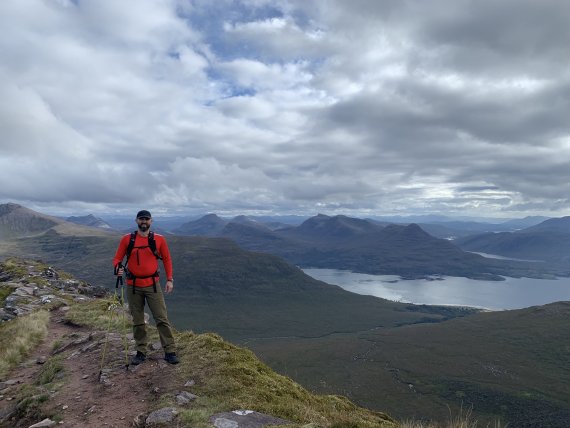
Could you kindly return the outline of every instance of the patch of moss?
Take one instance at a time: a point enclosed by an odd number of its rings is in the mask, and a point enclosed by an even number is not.
[[[45,287],[50,285],[49,281],[45,278],[37,276],[36,276],[29,280],[30,284],[35,285],[42,287]]]
[[[42,403],[46,402],[49,398],[49,396],[45,391],[41,391],[36,387],[30,384],[22,384],[14,395],[17,402],[16,413],[13,418],[20,422],[27,421],[36,421],[50,416],[44,414],[42,410]]]
[[[17,279],[25,277],[27,275],[28,271],[23,260],[15,257],[10,257],[0,264],[0,270],[8,274],[12,280]]]
[[[57,356],[50,358],[44,363],[36,381],[37,385],[44,385],[53,382],[63,370],[63,360],[62,356]]]
[[[107,331],[108,330],[120,332],[125,331],[130,331],[132,324],[127,309],[123,307],[115,297],[107,299],[100,299],[84,302],[77,302],[71,305],[70,309],[65,316],[66,321],[78,325],[90,327],[94,329]]]
[[[13,287],[6,285],[1,285],[0,288],[0,306],[4,306],[6,298],[14,291],[15,287]]]

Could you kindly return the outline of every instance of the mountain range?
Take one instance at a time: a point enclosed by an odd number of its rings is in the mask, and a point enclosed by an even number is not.
[[[570,258],[570,217],[549,219],[539,224],[514,232],[490,233],[472,235],[458,239],[454,241],[460,248],[469,251],[482,252],[515,258],[555,262],[562,265],[566,264]]]
[[[372,220],[353,218],[341,215],[331,216],[320,214],[306,220],[298,226],[289,226],[273,230],[261,222],[241,216],[231,220],[225,220],[211,213],[195,221],[187,222],[173,232],[177,234],[228,237],[245,249],[278,255],[291,263],[302,267],[342,269],[371,274],[395,274],[409,278],[418,278],[433,275],[461,276],[478,279],[501,280],[501,275],[514,277],[527,276],[543,277],[564,271],[550,266],[487,258],[462,250],[451,241],[437,238],[429,234],[416,224],[403,225],[378,223]]]
[[[531,227],[513,232],[475,234],[453,240],[441,239],[432,236],[416,224],[384,224],[374,220],[353,218],[341,215],[331,216],[320,214],[310,218],[298,225],[281,225],[275,228],[276,222],[266,223],[254,218],[239,216],[232,219],[222,219],[213,213],[196,220],[187,222],[171,231],[175,235],[221,237],[231,239],[244,249],[277,255],[298,266],[312,268],[333,268],[373,274],[394,274],[409,278],[419,278],[435,275],[461,276],[478,279],[500,280],[504,276],[545,278],[570,275],[564,263],[570,252],[570,230],[568,218],[550,219]],[[79,236],[115,233],[106,222],[92,215],[63,219],[38,213],[16,204],[0,204],[0,240],[39,235],[49,230],[62,233],[67,236]],[[501,260],[484,257],[474,252],[495,254],[518,259],[549,261],[547,263]],[[167,235],[171,232],[158,227],[155,231]],[[131,220],[132,226],[124,229],[123,233],[133,229],[135,221]]]

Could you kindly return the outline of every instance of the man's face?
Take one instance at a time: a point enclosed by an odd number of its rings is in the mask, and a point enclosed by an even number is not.
[[[142,232],[146,232],[150,228],[152,221],[152,219],[148,217],[140,217],[135,221],[137,221],[138,229]]]

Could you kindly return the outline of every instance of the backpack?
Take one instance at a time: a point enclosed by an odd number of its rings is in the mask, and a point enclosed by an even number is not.
[[[133,279],[133,295],[135,292],[135,283],[137,278],[146,278],[153,277],[153,289],[155,293],[157,292],[156,285],[156,276],[160,275],[158,269],[153,275],[142,277],[137,277],[132,274],[127,268],[129,259],[133,249],[134,249],[137,231],[133,231],[135,232],[131,232],[129,244],[126,251],[126,257],[125,270],[128,279]],[[154,232],[150,230],[148,237],[148,246],[154,255],[158,260],[162,260],[162,257],[158,254],[156,244]],[[136,248],[148,248],[145,246],[141,247]]]
[[[158,253],[157,250],[154,232],[150,230],[148,237],[148,246],[157,259],[162,259]],[[135,244],[136,236],[138,231],[133,231],[135,232],[131,232],[129,244],[126,251],[126,264],[127,264]],[[147,248],[145,247],[137,247],[140,248]]]

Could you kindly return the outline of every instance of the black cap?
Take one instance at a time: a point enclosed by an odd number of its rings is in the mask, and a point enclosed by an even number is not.
[[[137,219],[143,217],[145,217],[152,218],[151,213],[149,211],[145,210],[142,210],[138,212],[136,217]]]

